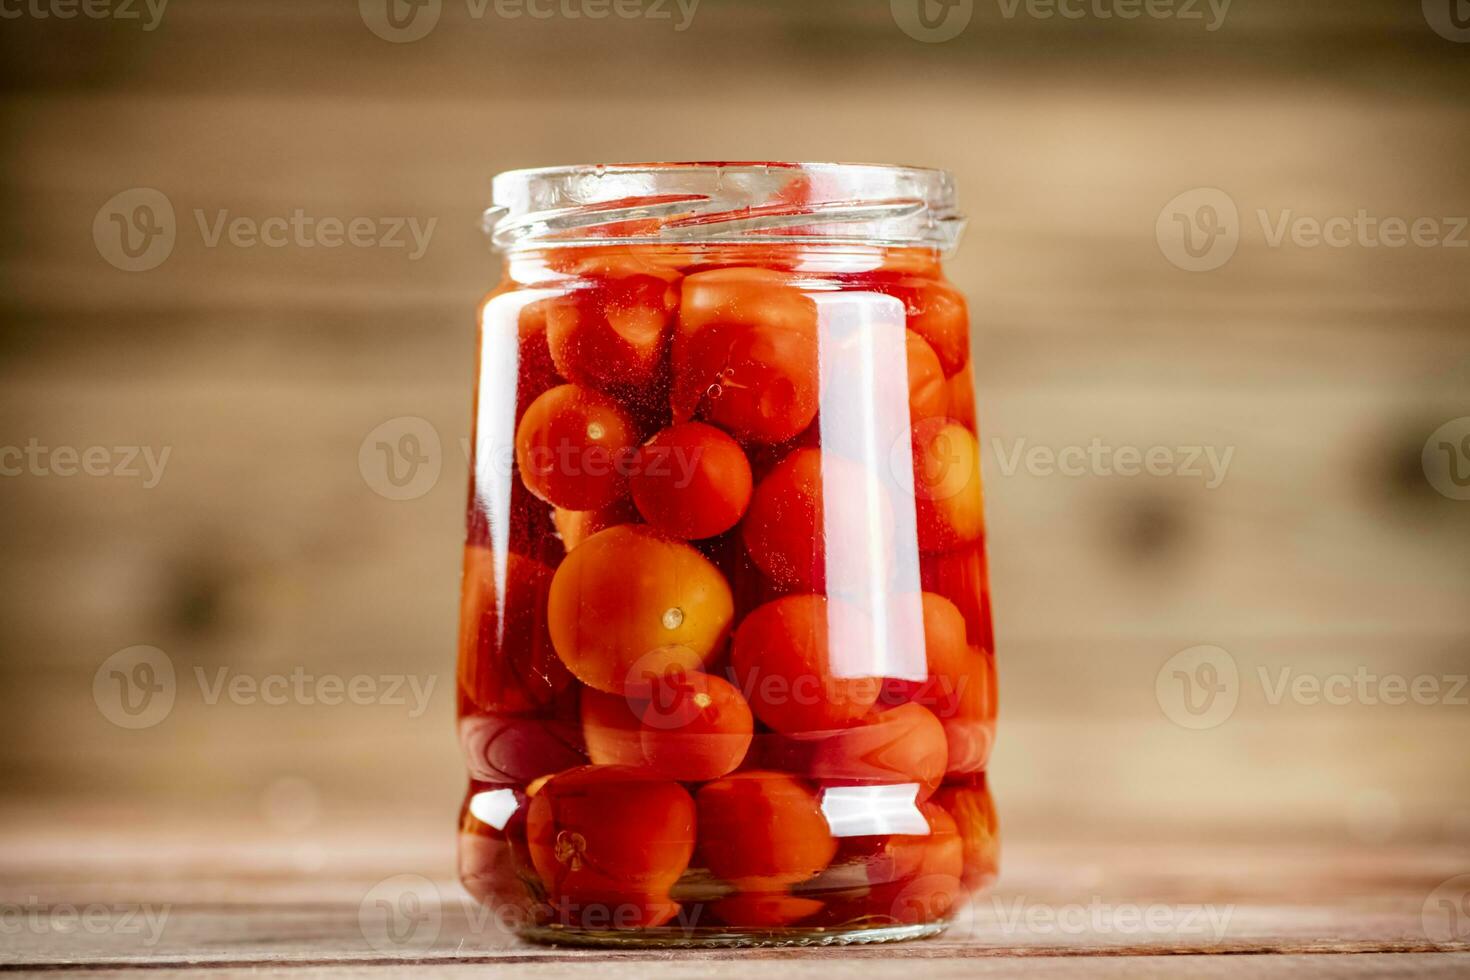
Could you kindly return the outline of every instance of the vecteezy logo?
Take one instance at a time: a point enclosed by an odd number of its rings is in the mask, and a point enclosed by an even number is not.
[[[108,657],[98,668],[93,678],[93,697],[98,709],[109,722],[126,729],[143,729],[157,725],[171,713],[177,691],[174,667],[170,658],[157,647],[141,645],[120,650]]]
[[[1422,452],[1422,463],[1426,477],[1435,490],[1447,498],[1464,501],[1470,499],[1470,415],[1449,421],[1434,432],[1426,442]]]
[[[93,226],[94,243],[100,255],[113,266],[124,271],[139,272],[151,270],[163,263],[172,252],[176,238],[176,222],[172,204],[162,192],[152,188],[131,188],[113,196],[96,213]]]
[[[438,23],[442,10],[442,0],[359,0],[359,12],[366,26],[378,37],[393,43],[407,43],[419,40],[428,35]]]
[[[896,24],[908,35],[916,40],[927,43],[939,43],[955,39],[967,28],[974,15],[974,0],[890,0],[891,13]]]
[[[1214,728],[1228,720],[1237,706],[1240,688],[1238,667],[1233,657],[1225,650],[1216,646],[1203,645],[1189,648],[1175,654],[1161,667],[1156,676],[1156,698],[1163,712],[1170,720],[1184,728],[1198,730]]]
[[[1435,33],[1448,40],[1459,43],[1470,43],[1470,0],[1421,0],[1425,18],[1431,28]]]
[[[1427,898],[1421,911],[1421,920],[1425,936],[1432,942],[1443,943],[1458,943],[1470,940],[1470,874],[1462,874],[1447,880],[1439,885]]]
[[[433,882],[421,875],[402,874],[379,881],[365,896],[359,907],[359,925],[361,933],[375,951],[389,954],[423,950],[433,945],[439,935],[442,925],[441,897]]]
[[[1165,258],[1176,267],[1193,272],[1203,272],[1220,268],[1234,255],[1239,243],[1240,225],[1237,207],[1230,196],[1218,188],[1197,188],[1181,194],[1169,201],[1159,213],[1156,223],[1156,240]]]
[[[428,493],[438,482],[442,465],[442,451],[439,435],[433,425],[422,417],[405,416],[388,420],[372,430],[362,442],[359,452],[359,469],[367,485],[380,496],[397,501],[415,499]]]

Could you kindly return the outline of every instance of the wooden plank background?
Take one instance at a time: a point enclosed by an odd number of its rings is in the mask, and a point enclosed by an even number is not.
[[[1437,37],[1416,5],[1347,0],[1236,4],[1218,32],[1185,22],[1009,19],[990,3],[958,40],[924,45],[898,31],[885,2],[703,2],[687,32],[654,22],[473,20],[454,2],[427,39],[392,45],[370,34],[349,1],[172,3],[154,32],[119,21],[0,21],[0,270],[0,446],[152,445],[173,453],[156,489],[120,478],[0,477],[0,818],[88,834],[147,824],[163,812],[226,816],[292,842],[307,869],[339,828],[371,810],[402,832],[450,838],[463,777],[452,734],[452,664],[471,375],[471,308],[497,274],[476,227],[494,171],[554,162],[706,158],[898,160],[953,168],[973,224],[951,274],[973,298],[1002,686],[1002,724],[993,777],[1007,836],[1201,840],[1465,841],[1470,835],[1470,706],[1270,704],[1256,672],[1470,674],[1470,505],[1436,494],[1419,467],[1420,448],[1439,424],[1470,413],[1470,250],[1269,247],[1254,212],[1415,217],[1470,215],[1470,47]],[[191,214],[289,215],[297,207],[316,217],[396,216],[438,221],[428,250],[206,247]],[[300,669],[316,674],[391,674],[438,680],[428,708],[206,703],[193,669],[261,676]],[[999,464],[1018,441],[1057,449],[1096,438],[1113,445],[1233,447],[1233,464],[1218,489],[1186,478],[1006,475]],[[1165,201],[1202,185],[1227,190],[1245,219],[1239,253],[1216,272],[1186,273],[1164,260],[1153,230]],[[99,207],[127,187],[159,188],[181,218],[175,252],[152,272],[124,273],[101,259],[90,234]],[[1234,717],[1206,732],[1173,725],[1155,698],[1156,673],[1174,653],[1204,643],[1228,649],[1244,678]],[[93,674],[111,653],[141,643],[167,651],[182,681],[173,713],[146,731],[114,727],[92,701]],[[443,441],[441,478],[420,498],[390,502],[358,470],[358,448],[375,426],[405,415],[427,418]]]

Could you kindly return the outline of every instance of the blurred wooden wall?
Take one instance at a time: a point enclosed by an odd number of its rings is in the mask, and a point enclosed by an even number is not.
[[[471,308],[497,275],[476,226],[496,170],[557,162],[674,159],[841,159],[910,162],[953,168],[974,224],[951,274],[973,296],[1004,705],[994,781],[1009,831],[1022,837],[1056,828],[1146,836],[1253,835],[1272,830],[1375,839],[1470,834],[1470,706],[1270,705],[1256,671],[1470,674],[1470,505],[1437,494],[1419,467],[1428,434],[1470,410],[1470,250],[1269,247],[1254,212],[1439,217],[1470,214],[1470,48],[1429,31],[1418,5],[1318,0],[1235,6],[1218,32],[1185,22],[1007,19],[989,3],[959,40],[925,45],[898,31],[886,2],[702,2],[688,31],[649,21],[472,20],[453,2],[428,38],[392,45],[369,33],[350,1],[172,3],[153,32],[121,22],[9,20],[1,24],[0,445],[172,447],[162,483],[86,477],[0,477],[0,803],[91,818],[117,809],[278,819],[283,794],[313,834],[346,810],[418,814],[416,826],[448,829],[463,781],[452,729],[452,663],[471,375]],[[193,678],[206,673],[410,674],[439,680],[428,712],[412,719],[404,707],[205,704]],[[268,217],[300,209],[314,216],[436,219],[429,250],[205,247],[191,212]],[[1004,475],[993,443],[1061,448],[1099,438],[1112,445],[1234,447],[1227,480]],[[93,672],[113,652],[139,643],[166,650],[181,675],[177,705],[159,726],[130,732],[108,723],[92,701]],[[1239,204],[1245,231],[1234,259],[1211,273],[1174,268],[1154,239],[1164,202],[1194,187],[1221,187]],[[1229,650],[1244,680],[1235,716],[1204,732],[1170,723],[1155,697],[1155,676],[1173,653],[1204,643]],[[101,258],[90,233],[99,207],[133,186],[162,190],[180,216],[174,253],[153,272],[124,273]],[[428,419],[442,440],[442,475],[424,496],[395,502],[375,493],[358,468],[359,445],[379,424],[405,415]]]

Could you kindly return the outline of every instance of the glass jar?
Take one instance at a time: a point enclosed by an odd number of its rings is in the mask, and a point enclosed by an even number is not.
[[[459,826],[461,877],[468,890],[524,938],[585,944],[730,945],[872,942],[935,934],[996,871],[996,821],[984,774],[994,736],[997,697],[966,303],[939,268],[963,228],[948,173],[908,168],[819,164],[659,164],[526,170],[497,176],[487,226],[505,258],[505,280],[481,303],[474,443],[459,652],[459,732],[471,779]]]

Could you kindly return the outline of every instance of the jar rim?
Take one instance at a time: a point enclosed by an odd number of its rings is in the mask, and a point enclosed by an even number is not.
[[[700,161],[556,166],[506,171],[493,178],[491,207],[485,213],[484,227],[497,250],[549,247],[646,244],[827,244],[930,248],[947,255],[956,248],[966,220],[958,210],[954,176],[936,168],[884,164]]]

